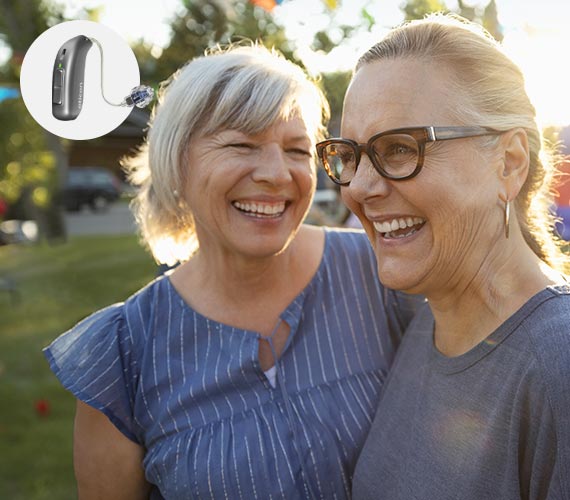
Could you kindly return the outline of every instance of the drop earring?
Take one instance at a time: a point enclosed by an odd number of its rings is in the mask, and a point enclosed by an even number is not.
[[[509,232],[510,214],[510,202],[511,201],[507,200],[505,201],[504,216],[505,236],[508,240],[509,236]]]

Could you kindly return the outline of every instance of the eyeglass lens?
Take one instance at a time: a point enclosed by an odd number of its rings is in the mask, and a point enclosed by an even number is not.
[[[411,175],[417,167],[419,156],[419,147],[415,138],[407,134],[388,134],[377,137],[371,144],[367,152],[372,155],[370,159],[376,167],[391,177],[396,178],[405,177]],[[323,160],[333,176],[342,183],[349,182],[354,177],[357,166],[357,152],[353,144],[340,142],[332,142],[325,147],[322,154]]]

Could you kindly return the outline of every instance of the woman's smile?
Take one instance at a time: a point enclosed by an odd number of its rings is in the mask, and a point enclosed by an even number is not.
[[[269,202],[267,201],[258,201],[250,199],[240,199],[232,202],[233,207],[237,209],[244,216],[257,219],[276,219],[281,217],[285,212],[290,202],[283,200]]]
[[[404,216],[385,218],[381,221],[372,221],[375,230],[380,234],[382,238],[387,240],[407,238],[418,232],[422,228],[426,221],[424,218],[408,215]]]

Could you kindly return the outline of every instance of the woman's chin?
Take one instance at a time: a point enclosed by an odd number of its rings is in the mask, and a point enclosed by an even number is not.
[[[391,289],[412,293],[418,293],[417,290],[420,284],[418,279],[415,275],[410,275],[409,271],[399,266],[386,268],[380,264],[378,267],[379,278],[384,287]]]

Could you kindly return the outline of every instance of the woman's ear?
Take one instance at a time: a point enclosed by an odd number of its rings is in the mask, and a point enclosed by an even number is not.
[[[517,196],[528,176],[529,162],[529,150],[527,132],[521,128],[515,128],[502,134],[501,139],[501,143],[503,150],[502,167],[499,173],[501,186],[500,197],[503,201],[512,200]]]

